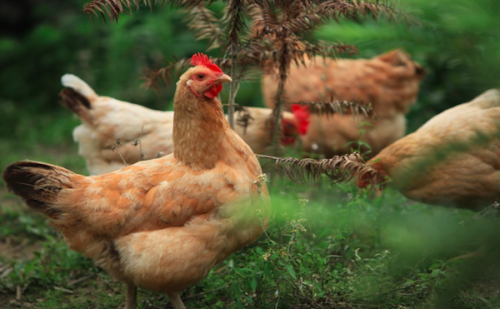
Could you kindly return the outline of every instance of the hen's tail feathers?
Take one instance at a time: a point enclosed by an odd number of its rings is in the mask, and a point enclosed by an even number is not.
[[[49,217],[54,218],[58,217],[59,211],[52,206],[58,201],[59,192],[64,189],[73,187],[70,178],[74,173],[64,168],[58,166],[32,161],[20,161],[10,165],[3,171],[3,177],[7,185],[8,190],[23,198],[29,207]]]
[[[62,85],[67,88],[70,88],[74,90],[89,101],[91,102],[96,99],[98,98],[98,96],[92,88],[84,81],[78,77],[72,74],[66,74],[62,76],[61,81]]]
[[[60,104],[71,111],[84,121],[90,124],[93,122],[93,117],[91,112],[92,108],[92,102],[99,96],[82,80],[75,75],[67,74],[61,78],[62,85],[68,88],[63,89],[60,94],[61,98]]]

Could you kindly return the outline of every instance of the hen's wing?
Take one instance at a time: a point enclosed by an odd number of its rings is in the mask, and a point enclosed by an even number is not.
[[[361,115],[354,118],[350,115],[344,115],[322,116],[313,114],[310,118],[311,124],[306,134],[300,136],[304,150],[311,153],[318,152],[323,154],[328,158],[337,155],[342,155],[348,153],[353,149],[358,149],[358,140],[371,146],[369,149],[363,145],[360,146],[361,150],[365,155],[365,157],[371,157],[377,154],[383,149],[395,141],[404,136],[406,128],[406,119],[402,114],[389,118],[375,119]],[[360,123],[368,123],[372,124],[363,126],[364,133],[361,134]]]
[[[338,100],[343,100],[359,102],[360,101],[366,104],[371,103],[378,117],[384,117],[407,113],[411,105],[416,101],[418,94],[420,81],[425,76],[425,70],[419,65],[411,60],[410,56],[401,50],[396,50],[371,59],[349,60],[330,61],[326,75],[327,97],[332,97]]]

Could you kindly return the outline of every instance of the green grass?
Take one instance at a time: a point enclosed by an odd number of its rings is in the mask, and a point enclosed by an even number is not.
[[[498,308],[500,304],[500,268],[497,237],[500,228],[495,219],[488,216],[478,216],[471,212],[419,204],[408,200],[395,191],[387,190],[380,197],[374,198],[351,185],[332,185],[326,181],[305,186],[296,185],[284,180],[278,180],[272,191],[274,212],[269,229],[257,242],[235,254],[212,270],[199,284],[186,290],[182,296],[188,308],[479,308]],[[7,193],[2,182],[0,191],[0,308],[121,308],[124,303],[124,287],[79,254],[69,250],[59,234],[47,224],[47,220],[30,210],[14,195]],[[47,127],[54,140],[62,141],[58,146],[46,139],[39,143],[9,139],[0,141],[0,148],[5,156],[0,161],[2,168],[12,161],[29,158],[61,165],[85,174],[85,166],[70,138],[72,121],[62,126],[56,125]],[[139,308],[165,308],[169,302],[164,295],[141,290],[139,294]],[[454,260],[453,258],[477,250],[481,247],[485,253],[475,258]],[[21,298],[15,299],[19,290]]]

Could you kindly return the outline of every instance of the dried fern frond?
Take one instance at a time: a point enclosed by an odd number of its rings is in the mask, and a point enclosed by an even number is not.
[[[340,43],[331,43],[320,40],[314,43],[308,42],[303,42],[304,53],[308,55],[311,59],[315,54],[324,57],[338,58],[336,57],[341,54],[346,54],[353,55],[359,53],[359,51],[357,47],[353,45],[350,45],[339,42]]]
[[[360,14],[366,15],[371,14],[376,19],[379,15],[383,15],[389,19],[396,20],[397,16],[403,13],[398,10],[388,1],[383,1],[386,3],[381,3],[381,0],[363,1],[352,0],[350,1],[353,7],[349,12],[346,12],[345,17],[354,19],[358,19]]]
[[[188,69],[191,64],[189,59],[183,59],[179,60],[174,60],[163,67],[158,69],[146,69],[142,78],[145,82],[141,85],[147,89],[159,90],[162,86],[171,87],[176,81],[179,73],[183,72]],[[250,80],[255,78],[258,76],[258,72],[248,67],[252,65],[259,65],[256,59],[245,57],[245,53],[241,52],[238,53],[236,61],[238,66],[238,70],[233,78],[235,77],[239,80]],[[231,67],[232,61],[228,58],[211,58],[211,61],[219,66],[223,71],[227,71]]]
[[[200,5],[204,3],[207,5],[209,5],[216,1],[217,0],[168,0],[168,3],[174,5],[172,6],[183,7],[196,6]]]
[[[94,0],[84,5],[83,11],[89,17],[101,15],[106,23],[106,15],[112,21],[118,22],[119,15],[123,13],[131,14],[134,5],[137,11],[140,6],[150,7],[151,8],[156,5],[170,4],[174,6],[183,7],[196,6],[201,5],[204,3],[210,4],[216,0]],[[128,12],[125,11],[126,8]]]
[[[290,10],[296,10],[295,14],[289,12],[289,15],[295,15],[282,25],[282,27],[293,33],[302,33],[307,32],[314,29],[321,23],[326,21],[331,18],[331,15],[335,17],[335,13],[339,10],[343,10],[345,5],[343,2],[345,1],[326,1],[316,5],[312,3],[306,6],[302,6],[295,8],[290,8]]]
[[[242,0],[230,0],[228,5],[225,9],[223,20],[227,25],[227,34],[226,43],[224,49],[228,51],[233,49],[237,50],[240,42],[239,38],[242,31],[246,26],[244,17],[245,13],[245,7],[246,3]]]
[[[324,175],[336,183],[342,183],[350,181],[355,177],[367,180],[374,185],[381,185],[386,181],[384,176],[374,168],[366,164],[359,153],[354,153],[342,156],[335,156],[330,159],[315,160],[313,159],[280,158],[263,155],[257,155],[258,157],[275,160],[275,170],[283,177],[287,177],[296,183],[303,184],[311,181],[318,180]]]
[[[130,14],[133,8],[134,4],[137,10],[138,10],[140,6],[152,7],[158,4],[162,5],[170,1],[166,0],[94,0],[89,3],[85,4],[84,7],[83,12],[87,14],[88,17],[92,17],[92,15],[100,15],[106,23],[106,15],[113,21],[118,22],[119,15],[123,13],[127,13],[124,9],[128,9],[128,14]]]
[[[202,4],[199,4],[187,9],[187,15],[186,22],[188,26],[194,33],[197,40],[202,40],[207,39],[209,46],[206,51],[220,47],[224,41],[224,33],[222,29],[218,19],[215,17],[213,12]]]
[[[376,115],[370,103],[366,104],[347,101],[339,101],[332,98],[330,101],[320,102],[305,102],[301,101],[287,104],[297,104],[309,106],[309,111],[314,114],[325,115],[329,116],[330,115],[338,114],[343,115],[344,113],[351,114],[355,117],[357,117],[361,114],[367,117],[371,117],[376,119]]]
[[[178,60],[174,59],[174,61],[170,62],[165,66],[161,68],[156,70],[152,69],[146,69],[143,76],[140,78],[144,80],[144,82],[142,85],[144,88],[149,89],[160,90],[162,85],[169,87],[177,80],[177,74],[186,70],[191,64],[190,59],[184,59]]]
[[[308,32],[314,29],[321,24],[331,19],[339,22],[341,18],[359,21],[361,17],[371,15],[374,19],[381,15],[391,20],[396,20],[397,18],[410,19],[408,15],[397,9],[390,1],[370,0],[361,1],[355,0],[331,0],[327,1],[254,1],[254,5],[252,17],[257,17],[258,27],[265,35],[283,36],[280,32],[286,32],[298,34]],[[273,16],[270,2],[281,9],[281,21],[277,22],[279,18],[265,18]]]
[[[352,20],[359,21],[362,16],[370,15],[376,19],[380,16],[383,16],[391,20],[396,20],[396,17],[403,16],[402,11],[398,10],[390,1],[370,0],[361,1],[357,0],[334,0],[330,1],[326,1],[321,4],[321,13],[325,14],[329,18],[333,19],[338,22],[341,17]]]
[[[250,35],[253,37],[260,37],[264,28],[266,27],[269,28],[273,26],[279,25],[278,16],[276,11],[272,9],[270,1],[252,1],[254,2],[248,5],[248,13],[252,21],[252,27]]]

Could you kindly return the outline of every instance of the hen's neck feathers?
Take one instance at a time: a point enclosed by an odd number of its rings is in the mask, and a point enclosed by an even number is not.
[[[230,129],[224,117],[221,104],[217,99],[198,98],[192,94],[181,79],[174,100],[174,126],[173,130],[174,156],[185,164],[195,169],[210,169],[214,167],[217,162],[221,160],[223,155],[223,144],[226,139],[226,131]]]

